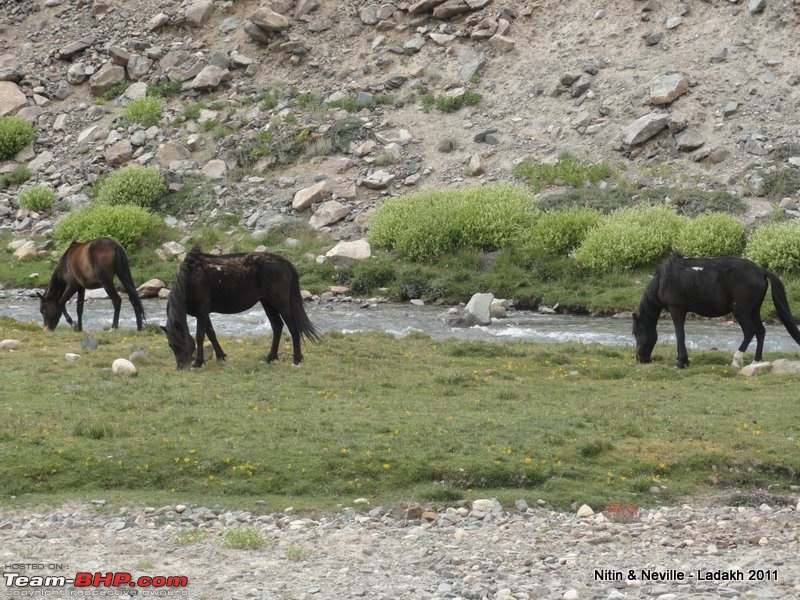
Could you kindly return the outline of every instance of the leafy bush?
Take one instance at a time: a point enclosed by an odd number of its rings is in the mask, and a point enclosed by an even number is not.
[[[744,249],[746,236],[745,228],[739,219],[730,215],[719,213],[706,213],[686,223],[675,241],[675,249],[686,255],[695,257],[734,256],[739,256]]]
[[[764,181],[766,193],[767,197],[777,200],[787,197],[793,196],[800,188],[800,170],[792,167],[782,167],[762,174]]]
[[[641,201],[646,203],[655,204],[666,202],[675,207],[678,213],[690,217],[695,217],[707,212],[721,212],[733,214],[740,214],[746,211],[746,205],[741,199],[724,190],[706,190],[695,187],[684,188],[664,187],[642,189],[639,193]]]
[[[45,185],[38,185],[26,188],[20,192],[17,201],[20,207],[28,210],[40,212],[50,207],[55,199],[55,194],[52,189]]]
[[[152,234],[159,226],[161,222],[157,216],[150,213],[145,209],[137,206],[127,205],[114,206],[100,203],[93,203],[70,213],[57,224],[53,232],[53,238],[62,243],[68,243],[74,240],[85,241],[104,236],[114,238],[127,248],[133,247],[140,238]]]
[[[148,208],[152,207],[162,198],[166,191],[166,187],[158,170],[152,167],[130,166],[115,172],[106,177],[99,185],[99,190],[97,194],[97,200],[103,203],[115,205],[126,204]]]
[[[146,96],[146,97],[134,99],[123,108],[123,115],[132,121],[146,127],[151,127],[158,124],[163,114],[163,108],[161,102],[158,97],[152,96]]]
[[[572,208],[563,210],[549,211],[541,214],[530,231],[530,235],[527,246],[532,249],[539,250],[546,254],[555,255],[564,255],[569,253],[581,244],[591,228],[597,224],[602,217],[602,213],[594,209],[582,208]]]
[[[746,256],[763,267],[773,270],[791,271],[800,269],[800,222],[790,221],[791,222],[773,223],[760,226],[750,235],[746,248]]]
[[[521,233],[531,226],[535,217],[530,197],[521,189],[510,186],[495,185],[452,190],[423,192],[387,202],[380,206],[373,217],[368,234],[370,242],[376,246],[393,249],[410,260],[422,260],[461,248],[470,248],[491,250],[503,247],[519,240]]]
[[[686,219],[678,216],[673,210],[663,206],[638,205],[638,206],[616,210],[602,219],[595,228],[591,230],[581,245],[576,250],[574,255],[577,262],[595,271],[607,271],[616,268],[629,268],[651,264],[664,256],[672,249],[674,242]]]
[[[611,166],[604,162],[589,164],[567,152],[560,154],[558,162],[551,164],[527,161],[519,164],[513,170],[513,176],[526,180],[534,191],[538,191],[558,182],[562,182],[576,188],[584,186],[586,182],[594,183],[611,178],[614,172]]]
[[[18,185],[28,180],[32,176],[32,172],[26,165],[18,165],[8,172],[0,175],[0,189],[4,189],[12,185]]]
[[[34,139],[34,126],[23,118],[16,116],[10,116],[8,117],[0,117],[0,160],[4,160],[12,157]]]

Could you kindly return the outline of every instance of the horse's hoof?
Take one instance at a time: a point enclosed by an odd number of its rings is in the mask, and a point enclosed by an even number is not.
[[[226,359],[227,354],[223,354],[216,357],[217,362],[218,361],[225,361]]]

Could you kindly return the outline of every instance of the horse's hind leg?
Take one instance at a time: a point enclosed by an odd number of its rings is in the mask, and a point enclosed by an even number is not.
[[[209,316],[208,320],[206,330],[207,335],[215,351],[216,359],[221,361],[226,359],[226,355],[218,342],[218,341]]]
[[[103,282],[103,287],[112,302],[114,310],[114,314],[112,324],[112,329],[118,329],[119,317],[121,309],[121,298],[114,285],[113,286],[113,281]]]
[[[271,326],[273,336],[270,350],[266,358],[267,363],[274,361],[278,355],[278,350],[283,327],[283,320],[282,320],[279,312],[269,304],[266,300],[262,300],[261,302]]]
[[[76,331],[82,331],[82,319],[84,307],[85,293],[85,288],[79,288],[77,294],[77,304],[76,308],[77,316],[77,326]]]
[[[752,316],[753,318],[753,325],[757,342],[756,351],[754,362],[761,362],[766,331],[760,316],[760,307],[755,308]]]
[[[743,357],[750,343],[758,331],[751,314],[734,308],[734,316],[739,324],[743,334],[743,340],[738,349],[734,354],[733,360],[731,366],[735,368],[740,368]],[[755,360],[757,362],[761,360],[761,352],[763,349],[763,341],[764,337],[763,328],[759,315],[758,322],[762,331],[761,336],[761,343],[757,345]]]

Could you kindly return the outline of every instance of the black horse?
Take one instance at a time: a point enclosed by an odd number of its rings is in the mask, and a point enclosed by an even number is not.
[[[85,290],[103,287],[113,303],[114,313],[112,328],[117,329],[121,307],[121,298],[114,286],[113,279],[116,274],[122,284],[134,309],[138,330],[142,329],[145,313],[131,275],[127,256],[122,246],[113,239],[105,237],[82,243],[73,242],[61,257],[43,294],[37,293],[40,300],[40,309],[46,330],[51,331],[56,328],[62,313],[69,325],[73,326],[73,321],[66,309],[66,304],[73,295],[78,294],[77,307],[77,324],[73,327],[78,331],[82,331],[82,317],[84,305]]]
[[[165,331],[179,369],[189,366],[194,354],[194,367],[201,367],[203,363],[203,340],[207,334],[218,360],[224,360],[226,356],[219,344],[210,319],[210,312],[229,314],[242,312],[261,302],[273,331],[272,345],[265,361],[270,362],[276,359],[284,322],[293,338],[293,361],[296,366],[302,361],[301,338],[316,340],[320,336],[305,312],[297,271],[291,262],[280,256],[264,252],[241,253],[216,256],[202,253],[195,247],[187,255],[180,268],[167,302],[167,321]],[[197,318],[196,343],[188,331],[187,314]]]
[[[658,337],[656,326],[662,310],[666,309],[672,317],[676,334],[678,352],[676,366],[681,369],[688,365],[684,328],[686,313],[691,312],[708,317],[719,317],[732,313],[742,329],[744,338],[733,358],[732,366],[738,368],[745,352],[754,335],[757,340],[754,362],[761,362],[765,333],[760,312],[769,282],[773,300],[778,316],[793,339],[800,345],[800,331],[790,310],[784,286],[777,275],[746,259],[726,257],[720,258],[688,258],[673,254],[659,268],[645,290],[638,309],[633,315],[633,332],[636,342],[636,358],[638,362],[649,362]]]

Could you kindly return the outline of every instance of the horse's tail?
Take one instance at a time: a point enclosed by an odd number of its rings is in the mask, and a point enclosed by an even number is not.
[[[286,261],[290,271],[291,277],[289,293],[289,302],[291,313],[301,335],[312,341],[318,341],[320,338],[320,334],[316,327],[312,324],[305,310],[299,280],[299,276],[295,267],[291,262]]]
[[[125,290],[136,313],[138,330],[146,321],[146,314],[132,277],[127,255],[124,249],[121,245],[116,245],[115,250],[115,264],[117,275]]]
[[[770,280],[772,297],[778,316],[788,332],[797,343],[800,344],[800,331],[790,309],[784,285],[775,273],[765,269],[766,276]]]

